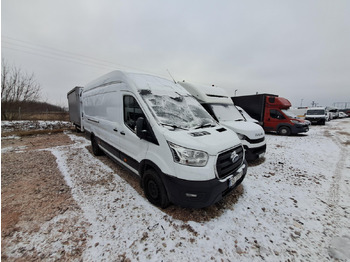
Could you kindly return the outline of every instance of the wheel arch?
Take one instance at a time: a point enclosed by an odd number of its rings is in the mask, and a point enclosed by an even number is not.
[[[144,161],[143,159],[140,163],[138,170],[138,172],[139,174],[142,182],[145,171],[149,169],[154,169],[157,173],[158,175],[162,180],[164,184],[163,177],[164,173],[161,170],[155,163],[150,160],[146,159]]]
[[[280,124],[278,125],[276,130],[278,134],[280,134],[280,130],[284,128],[287,128],[289,131],[289,135],[290,135],[294,132],[292,132],[293,130],[292,125],[284,123],[282,124]]]

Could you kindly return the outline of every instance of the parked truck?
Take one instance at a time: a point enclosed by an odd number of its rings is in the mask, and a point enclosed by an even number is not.
[[[231,130],[237,133],[245,149],[245,153],[247,161],[252,161],[262,157],[265,155],[266,149],[265,133],[262,127],[255,123],[246,120],[235,106],[230,97],[224,89],[214,86],[201,86],[186,82],[177,82],[182,86],[191,94],[196,98],[212,117],[222,125]]]
[[[83,131],[81,122],[82,116],[82,105],[81,96],[83,88],[78,86],[77,86],[70,90],[67,94],[68,103],[69,109],[69,116],[70,120],[73,124],[75,127],[77,131]]]
[[[91,141],[93,154],[98,155],[104,153],[139,176],[146,197],[153,204],[164,208],[171,203],[186,207],[202,208],[217,202],[242,182],[247,172],[247,163],[244,156],[244,149],[237,135],[232,131],[218,124],[192,96],[182,87],[169,80],[154,76],[117,71],[113,71],[93,81],[85,86],[82,95],[82,125],[86,135]]]
[[[298,118],[292,113],[287,110],[291,107],[291,103],[286,99],[277,95],[269,94],[256,94],[258,95],[236,96],[231,98],[234,103],[235,104],[243,108],[252,118],[257,119],[262,126],[266,132],[276,132],[281,135],[288,135],[301,133],[309,131],[309,122]]]

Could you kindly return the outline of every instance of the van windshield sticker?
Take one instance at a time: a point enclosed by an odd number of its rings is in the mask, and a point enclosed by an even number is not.
[[[179,94],[166,95],[148,94],[141,94],[144,100],[152,112],[156,117],[159,124],[171,126],[177,129],[192,129],[198,126],[209,124],[216,125],[215,121],[212,118],[199,103],[196,99],[191,96],[183,96]]]

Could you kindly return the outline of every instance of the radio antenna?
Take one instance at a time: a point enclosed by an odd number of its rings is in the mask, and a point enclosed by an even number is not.
[[[176,85],[176,82],[172,75],[171,74],[167,68],[167,71],[170,76]]]

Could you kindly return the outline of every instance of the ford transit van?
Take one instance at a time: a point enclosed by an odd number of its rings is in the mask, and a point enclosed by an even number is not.
[[[114,71],[101,77],[85,86],[82,95],[83,112],[82,117],[82,126],[91,142],[94,155],[106,154],[138,175],[146,197],[153,204],[164,208],[171,203],[186,207],[200,208],[214,204],[241,183],[247,173],[247,166],[244,156],[244,149],[236,134],[230,130],[218,124],[192,96],[182,87],[169,80],[149,75]]]

